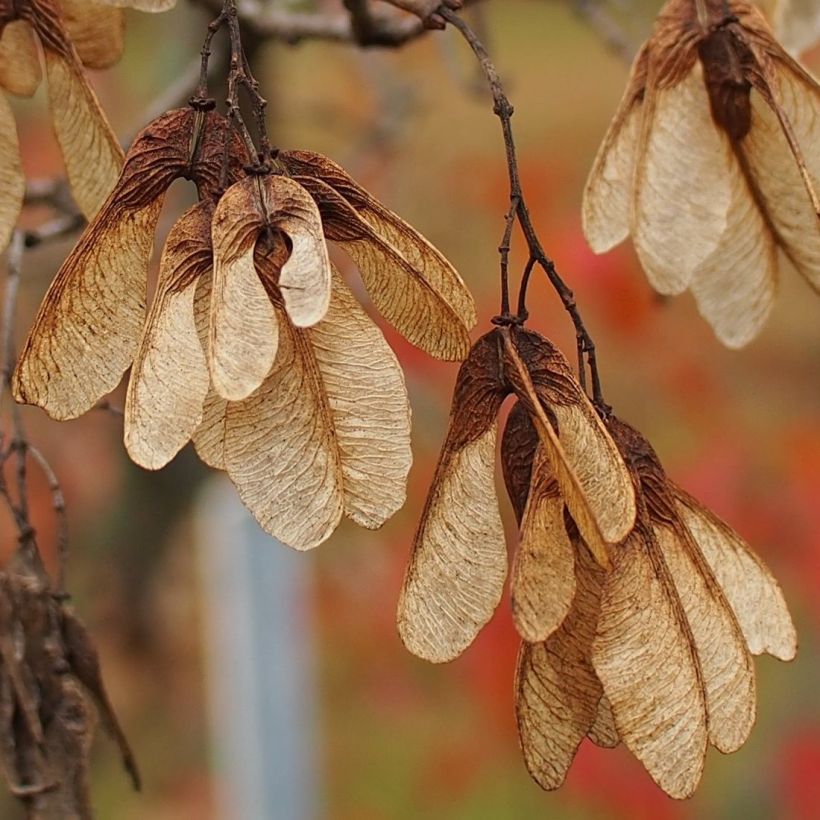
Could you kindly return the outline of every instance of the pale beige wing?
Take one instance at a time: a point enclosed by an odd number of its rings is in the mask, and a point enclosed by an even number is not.
[[[124,16],[121,9],[101,4],[92,0],[59,0],[67,33],[83,65],[93,69],[106,69],[117,63],[122,55],[124,44]]]
[[[752,91],[752,127],[742,144],[759,191],[759,206],[764,213],[789,259],[815,290],[820,290],[820,222],[818,218],[818,192],[820,188],[820,92],[815,81],[786,64],[778,64],[770,79],[771,89],[780,108],[780,118],[756,91]],[[784,126],[790,130],[793,145],[789,144]],[[799,160],[793,152],[796,146],[799,150]]]
[[[637,254],[652,286],[663,294],[678,294],[688,287],[696,270],[714,251],[725,232],[731,198],[731,150],[725,134],[714,124],[699,61],[685,78],[674,85],[654,90],[654,111],[646,136],[645,151],[636,167],[631,233]]]
[[[379,235],[399,252],[416,271],[455,311],[468,329],[476,324],[476,308],[471,294],[455,269],[439,250],[411,226],[387,208],[347,174],[343,168],[325,156],[310,151],[296,150],[280,152],[280,158],[287,166],[293,175],[310,175],[322,180],[342,196],[373,229]]]
[[[356,263],[368,294],[379,313],[409,341],[434,357],[449,360],[463,359],[468,354],[470,341],[467,327],[458,313],[405,258],[396,248],[381,235],[339,194],[319,179],[300,176],[300,181],[310,192],[319,205],[326,237],[341,247]]]
[[[279,340],[279,326],[274,307],[257,271],[254,252],[263,217],[258,181],[254,178],[247,178],[230,187],[220,200],[214,212],[212,232],[214,261],[209,334],[209,363],[211,379],[217,394],[226,399],[236,401],[244,399],[260,386],[270,371],[276,357]]]
[[[16,126],[13,114],[4,94],[0,93],[0,252],[6,248],[19,217],[25,193],[25,178],[21,163]]]
[[[307,331],[293,327],[283,311],[276,311],[280,329],[279,347],[273,368],[259,389],[243,401],[228,403],[225,424],[225,464],[243,502],[266,531],[286,544],[298,550],[310,549],[325,541],[338,526],[344,507],[343,474],[335,433]]]
[[[406,495],[406,480],[412,460],[410,444],[410,410],[402,371],[395,356],[379,329],[365,313],[334,269],[330,306],[324,319],[308,330],[332,419],[336,442],[339,449],[344,487],[344,512],[361,526],[378,528],[403,505]]]
[[[550,471],[543,451],[539,450],[533,466],[533,484],[530,490],[520,528],[519,543],[513,566],[511,592],[514,621],[521,638],[530,643],[538,643],[546,640],[562,624],[568,613],[576,592],[574,549],[566,530],[564,519],[564,503],[550,474],[545,482],[539,474]]]
[[[124,154],[103,112],[95,93],[88,84],[75,52],[69,45],[66,53],[56,52],[45,45],[44,50],[49,102],[53,125],[63,158],[74,198],[84,215],[89,219],[95,215],[116,183],[124,160]]]
[[[99,2],[116,7],[129,7],[140,11],[153,13],[166,11],[172,8],[176,5],[176,0],[99,0]]]
[[[701,315],[710,323],[721,342],[730,348],[740,348],[756,337],[768,318],[776,298],[778,279],[778,256],[774,237],[759,208],[755,193],[755,186],[742,147],[738,147],[734,171],[731,176],[731,202],[725,232],[715,251],[696,270],[691,282],[691,289]]]
[[[30,97],[35,93],[40,84],[42,77],[40,59],[34,34],[29,23],[23,20],[15,20],[5,24],[0,35],[0,87],[17,96]]]
[[[507,572],[506,548],[494,482],[496,422],[479,437],[450,453],[446,442],[414,541],[412,555],[400,596],[398,626],[403,643],[413,654],[433,662],[449,661],[462,653],[489,620],[500,601]]]
[[[79,416],[117,386],[124,372],[131,364],[137,349],[145,318],[146,278],[155,229],[164,197],[161,193],[158,198],[135,210],[120,209],[114,196],[108,200],[61,267],[46,293],[28,336],[14,375],[14,392],[18,401],[38,405],[54,418],[62,420]]]
[[[671,797],[684,798],[693,793],[701,777],[708,736],[703,689],[691,637],[671,580],[657,549],[634,532],[617,551],[613,551],[613,568],[606,578],[602,596],[596,637],[592,645],[591,660],[613,712],[618,733],[626,746],[641,761],[657,784]]]
[[[582,207],[583,233],[594,252],[603,253],[624,240],[629,235],[631,202],[636,159],[638,152],[643,111],[643,94],[645,89],[647,52],[645,46],[634,59],[629,82],[618,109],[599,148],[584,189]]]
[[[730,527],[677,486],[675,492],[681,517],[696,542],[735,614],[750,651],[756,655],[766,652],[782,660],[793,660],[797,649],[796,633],[779,585],[763,562]]]
[[[603,748],[614,748],[619,745],[620,741],[611,705],[605,695],[602,695],[598,705],[595,719],[588,733],[588,737],[597,745]]]
[[[524,643],[519,654],[516,682],[516,713],[519,735],[526,765],[533,779],[544,789],[556,789],[563,783],[570,765],[581,742],[594,725],[602,688],[589,660],[590,647],[594,638],[600,601],[602,573],[593,566],[579,566],[577,572],[577,593],[565,622],[546,642],[533,644]]]
[[[730,607],[708,567],[687,532],[673,527],[656,524],[654,530],[657,542],[673,580],[693,637],[703,678],[710,742],[725,754],[736,751],[747,739],[755,720],[755,682],[752,662],[741,631]]]
[[[225,431],[228,402],[219,396],[211,385],[202,406],[202,418],[199,425],[193,433],[191,439],[197,454],[203,462],[214,469],[223,470],[227,469],[225,461]]]
[[[212,257],[210,241],[211,207],[200,202],[187,211],[175,224],[167,238],[161,259],[158,284],[129,380],[124,417],[124,439],[127,451],[133,460],[147,469],[159,469],[171,460],[188,441],[202,419],[203,405],[210,383],[205,351],[200,340],[196,322],[197,311],[196,300],[209,304]]]

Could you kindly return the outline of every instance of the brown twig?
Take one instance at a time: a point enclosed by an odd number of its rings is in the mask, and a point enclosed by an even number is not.
[[[599,412],[606,414],[609,410],[603,398],[594,343],[584,324],[573,293],[557,272],[554,263],[547,255],[538,237],[523,195],[511,122],[514,110],[503,89],[499,74],[484,46],[470,26],[448,7],[440,6],[437,13],[455,27],[470,46],[480,64],[493,98],[493,110],[501,122],[510,187],[510,213],[515,215],[528,247],[530,259],[521,283],[516,314],[510,313],[507,278],[507,264],[512,221],[508,214],[503,240],[499,248],[501,259],[501,314],[493,320],[498,324],[522,323],[527,317],[526,297],[531,271],[535,264],[543,269],[571,319],[575,329],[578,352],[580,382],[586,390],[585,366],[589,367],[592,385],[592,399]]]

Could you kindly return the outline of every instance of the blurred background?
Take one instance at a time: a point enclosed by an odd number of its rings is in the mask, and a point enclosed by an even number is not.
[[[760,338],[740,353],[722,349],[687,295],[665,302],[653,295],[628,244],[600,258],[590,252],[580,231],[580,200],[585,177],[627,80],[628,63],[620,52],[638,45],[659,4],[622,1],[607,8],[620,25],[602,36],[575,7],[555,0],[490,0],[471,18],[486,39],[516,110],[514,120],[525,193],[545,247],[576,294],[598,348],[607,400],[652,441],[671,476],[735,527],[761,553],[780,581],[799,629],[800,651],[793,664],[758,658],[758,724],[745,747],[727,759],[711,750],[698,795],[684,803],[668,800],[626,750],[605,751],[584,742],[562,790],[545,794],[529,779],[519,752],[513,710],[513,674],[518,643],[506,599],[473,646],[459,660],[439,668],[405,652],[395,629],[395,606],[414,530],[442,443],[457,365],[433,361],[385,329],[406,371],[414,418],[414,460],[406,506],[378,533],[344,524],[328,542],[309,554],[294,554],[265,535],[245,516],[226,479],[202,467],[188,448],[161,473],[147,473],[129,462],[122,446],[121,418],[101,410],[61,425],[28,408],[25,415],[32,439],[47,454],[63,484],[69,509],[72,551],[69,590],[101,649],[108,689],[142,765],[144,793],[132,794],[113,745],[100,735],[95,744],[93,790],[99,818],[331,820],[553,818],[571,819],[812,818],[820,816],[820,392],[820,342],[817,298],[794,272],[787,272],[774,314]],[[433,33],[397,51],[369,51],[329,43],[263,44],[255,56],[275,144],[324,151],[434,242],[455,264],[477,297],[481,334],[498,309],[497,250],[509,196],[500,131],[474,63],[454,32]],[[124,61],[93,80],[118,135],[134,135],[161,95],[196,59],[208,17],[183,0],[167,15],[129,14]],[[32,178],[59,174],[60,164],[40,92],[34,100],[16,104],[26,169]],[[17,338],[21,337],[71,241],[27,254]],[[539,278],[530,291],[531,324],[572,356],[575,337],[556,299]],[[53,546],[55,530],[47,487],[34,481],[35,519],[45,550]],[[164,207],[164,233],[192,195],[181,181]],[[0,817],[18,818],[18,808],[2,795]],[[4,520],[1,543],[9,550],[15,538]],[[350,282],[361,292],[354,269],[339,257]],[[512,269],[519,272],[525,260],[518,245]],[[304,11],[324,4],[280,3]],[[808,66],[820,66],[820,52],[806,56]],[[512,543],[511,513],[503,506]]]

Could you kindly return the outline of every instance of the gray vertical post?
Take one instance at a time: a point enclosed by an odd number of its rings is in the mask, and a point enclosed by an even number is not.
[[[318,816],[315,740],[315,714],[309,585],[310,557],[287,548],[263,532],[241,504],[234,489],[224,480],[215,480],[206,487],[199,504],[197,527],[198,550],[200,555],[203,622],[219,820],[310,820]]]

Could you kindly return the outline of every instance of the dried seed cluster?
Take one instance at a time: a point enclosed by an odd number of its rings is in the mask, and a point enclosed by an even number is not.
[[[402,505],[410,462],[410,414],[402,372],[392,351],[328,260],[327,240],[339,245],[355,262],[374,305],[407,339],[438,358],[457,359],[466,355],[475,314],[472,298],[457,273],[435,248],[325,157],[305,151],[280,152],[275,173],[245,175],[246,150],[223,116],[215,112],[188,108],[169,112],[147,126],[131,146],[117,184],[52,283],[24,347],[14,377],[15,396],[63,420],[84,413],[117,385],[127,367],[132,366],[125,412],[125,444],[134,461],[152,470],[164,466],[191,438],[204,462],[227,471],[247,506],[266,530],[298,550],[313,547],[331,535],[343,513],[365,527],[378,527]],[[180,176],[195,182],[201,200],[175,223],[163,250],[157,293],[146,318],[145,306],[147,272],[156,224],[168,186]]]
[[[448,434],[416,537],[399,604],[398,629],[409,650],[435,663],[450,660],[465,650],[492,615],[501,598],[509,564],[494,486],[497,412],[508,394],[518,398],[506,422],[500,453],[506,488],[521,528],[513,564],[511,594],[514,621],[523,641],[516,676],[516,709],[521,743],[529,773],[543,788],[560,787],[580,743],[587,736],[603,747],[625,742],[662,789],[675,798],[692,795],[700,778],[708,742],[727,754],[738,749],[747,738],[755,717],[755,686],[750,654],[766,652],[786,661],[796,654],[795,632],[779,588],[764,565],[732,530],[667,478],[652,448],[638,432],[611,415],[602,423],[559,352],[545,338],[516,326],[492,331],[477,342],[458,375]]]
[[[786,262],[798,270],[814,290],[820,289],[820,187],[820,86],[778,43],[761,13],[751,3],[737,0],[669,0],[660,12],[652,34],[635,59],[629,84],[595,161],[585,191],[583,208],[584,230],[593,250],[603,252],[630,236],[651,284],[664,295],[691,289],[699,309],[724,344],[741,348],[759,333],[773,306],[780,272]]]

